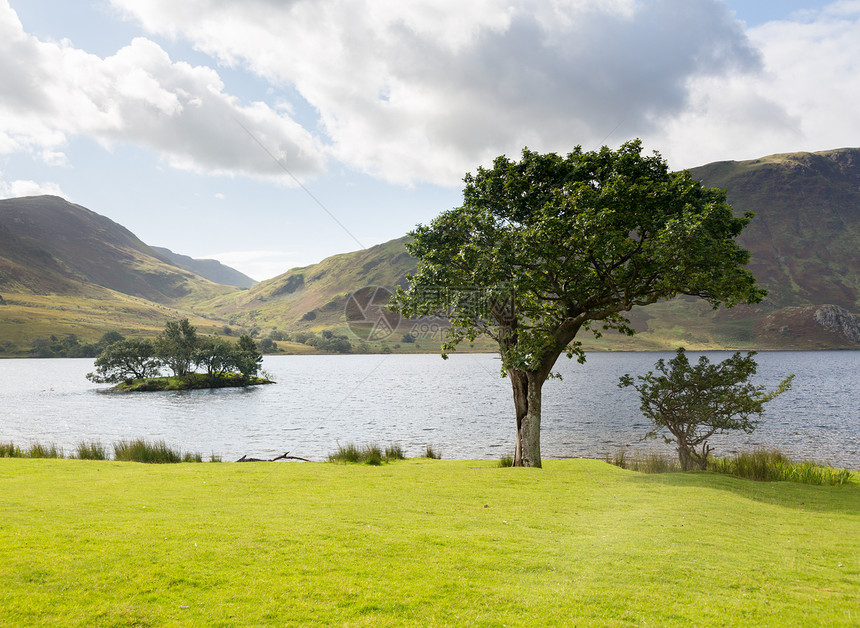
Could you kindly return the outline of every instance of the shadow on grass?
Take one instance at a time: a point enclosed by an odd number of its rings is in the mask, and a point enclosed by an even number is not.
[[[694,471],[657,474],[645,474],[634,472],[624,474],[626,481],[642,484],[661,484],[679,487],[705,488],[726,491],[751,500],[799,510],[811,510],[821,512],[860,512],[860,485],[856,471],[853,479],[847,484],[840,486],[823,486],[803,484],[792,482],[771,482],[750,480],[708,471]]]

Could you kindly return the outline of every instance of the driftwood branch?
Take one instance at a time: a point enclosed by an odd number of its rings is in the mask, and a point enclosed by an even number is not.
[[[312,462],[309,460],[301,457],[295,456],[290,456],[289,452],[285,452],[285,453],[272,459],[268,459],[250,458],[244,455],[239,459],[235,462],[272,462],[280,460],[297,460],[307,462]]]

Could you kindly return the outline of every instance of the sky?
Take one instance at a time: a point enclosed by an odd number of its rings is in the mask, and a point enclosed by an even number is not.
[[[182,0],[0,0],[0,198],[53,193],[113,219],[148,243],[198,258],[215,258],[259,280],[341,253],[388,241],[460,204],[463,176],[502,154],[516,159],[523,148],[565,154],[580,144],[586,151],[640,137],[647,152],[659,151],[674,169],[788,152],[860,147],[860,0]]]

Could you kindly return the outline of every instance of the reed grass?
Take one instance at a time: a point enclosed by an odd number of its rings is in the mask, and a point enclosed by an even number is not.
[[[401,460],[407,459],[400,444],[392,444],[385,448],[384,456],[386,461]]]
[[[46,445],[38,442],[33,444],[25,451],[24,456],[30,458],[40,458],[49,459],[64,458],[65,456],[62,448],[53,443]]]
[[[840,486],[849,482],[852,476],[851,471],[819,464],[812,461],[794,461],[778,450],[757,449],[752,452],[741,452],[731,457],[717,458],[709,458],[708,469],[716,472],[759,481],[788,481],[814,485],[825,485]]]
[[[329,462],[350,463],[357,463],[375,466],[406,458],[401,446],[396,444],[390,444],[383,450],[377,443],[371,443],[360,446],[354,443],[350,443],[346,445],[338,445],[337,450],[328,455]]]
[[[107,460],[109,456],[107,449],[100,441],[92,442],[81,441],[77,446],[75,452],[74,457],[83,460]]]
[[[151,442],[144,439],[136,439],[128,441],[122,440],[113,444],[114,459],[118,461],[127,461],[158,464],[188,462],[202,462],[202,456],[198,453],[183,453],[168,446],[163,440]]]
[[[649,474],[678,472],[682,470],[677,459],[670,456],[654,452],[647,452],[643,453],[637,452],[630,454],[625,449],[619,449],[612,455],[606,454],[605,461],[621,468]]]
[[[427,445],[425,449],[424,458],[433,459],[437,459],[437,460],[442,458],[441,452],[435,450],[432,445]]]
[[[794,461],[778,450],[757,449],[751,452],[742,452],[733,456],[720,458],[714,457],[709,458],[707,469],[714,472],[759,481],[787,481],[806,484],[839,486],[849,483],[852,477],[852,471],[832,467],[811,461]],[[632,455],[621,449],[611,455],[607,453],[605,461],[621,468],[644,473],[664,473],[681,471],[680,465],[676,458],[651,452],[643,454],[634,451]]]
[[[15,445],[12,441],[7,443],[0,443],[0,458],[20,458],[24,456],[22,451],[19,446]]]

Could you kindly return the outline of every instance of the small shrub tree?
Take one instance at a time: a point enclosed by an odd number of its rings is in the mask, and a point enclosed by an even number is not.
[[[155,349],[152,342],[147,339],[125,339],[110,344],[99,354],[94,363],[96,371],[87,374],[87,378],[96,383],[115,383],[128,379],[141,379],[158,376],[162,363],[155,354]]]
[[[705,469],[711,448],[707,439],[716,434],[738,429],[750,434],[756,427],[764,404],[790,388],[794,375],[787,376],[774,391],[765,392],[765,386],[755,386],[748,381],[756,372],[755,351],[743,356],[739,352],[718,364],[711,364],[707,357],[701,356],[696,366],[691,366],[684,349],[679,348],[675,357],[667,363],[661,358],[655,365],[660,374],[649,371],[646,375],[637,377],[638,383],[627,373],[619,379],[619,388],[631,386],[639,392],[642,412],[655,426],[648,436],[655,436],[662,430],[667,430],[673,438],[664,437],[666,443],[676,443],[682,470]]]

